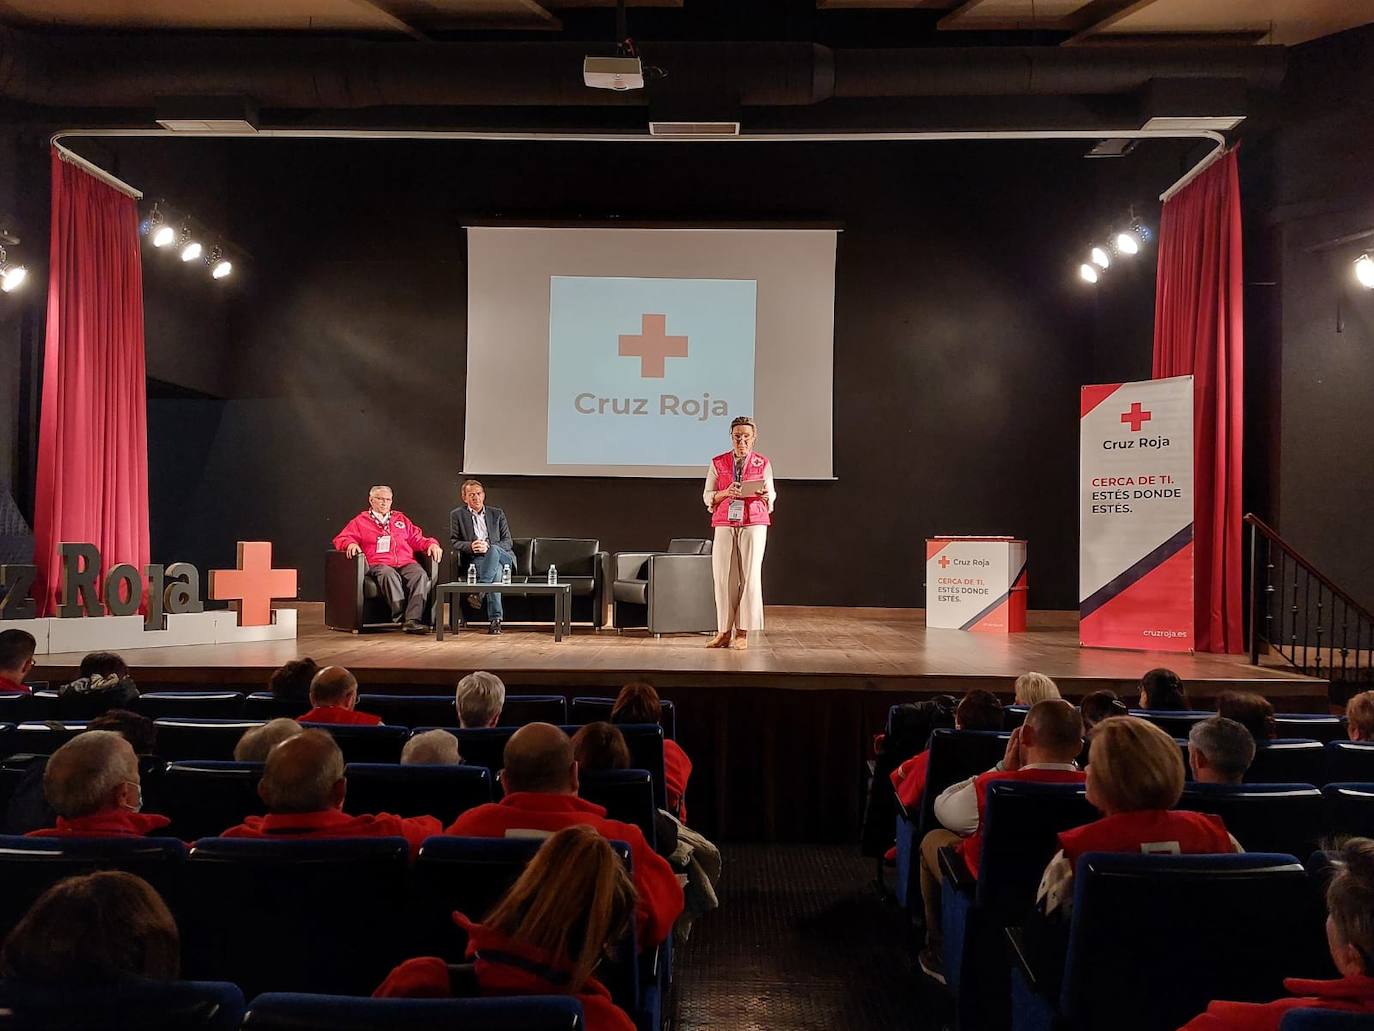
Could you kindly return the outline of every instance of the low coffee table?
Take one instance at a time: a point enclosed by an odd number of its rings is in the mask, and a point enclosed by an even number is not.
[[[571,583],[549,583],[542,581],[506,584],[501,583],[454,581],[436,585],[433,612],[436,640],[443,640],[446,626],[445,603],[455,608],[461,604],[461,595],[496,593],[518,595],[552,595],[554,599],[554,642],[561,642],[565,633],[571,635]]]

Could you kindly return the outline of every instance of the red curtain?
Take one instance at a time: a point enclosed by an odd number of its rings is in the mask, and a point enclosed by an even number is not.
[[[1237,155],[1233,149],[1165,203],[1160,222],[1152,376],[1160,378],[1184,375],[1195,376],[1195,646],[1198,651],[1239,653],[1244,650],[1242,623],[1242,418],[1243,380],[1242,232]]]
[[[36,595],[42,614],[54,612],[58,580],[58,544],[65,542],[90,542],[100,549],[105,571],[123,562],[142,568],[149,560],[144,314],[136,201],[62,159],[54,148],[51,160],[52,188],[51,250],[35,508]]]

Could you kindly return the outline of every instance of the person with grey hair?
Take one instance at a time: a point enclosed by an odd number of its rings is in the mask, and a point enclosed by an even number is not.
[[[1256,752],[1255,740],[1248,729],[1237,721],[1222,716],[1215,716],[1194,723],[1188,736],[1188,761],[1194,782],[1208,784],[1239,785],[1253,760]]]
[[[464,676],[457,684],[455,700],[460,726],[464,728],[475,728],[497,726],[505,702],[506,692],[505,685],[499,677],[489,672],[479,670]]]
[[[457,739],[452,733],[442,729],[434,729],[415,735],[408,740],[403,748],[400,759],[401,765],[457,765],[462,762]]]
[[[245,732],[235,747],[233,755],[235,762],[265,762],[272,748],[284,741],[302,732],[303,728],[296,720],[282,717],[270,721]]]
[[[366,574],[376,582],[379,592],[389,606],[392,622],[404,622],[405,633],[427,634],[424,617],[431,586],[430,575],[414,560],[417,551],[428,555],[436,565],[442,560],[442,548],[436,539],[428,536],[402,512],[392,509],[393,491],[389,485],[374,485],[369,492],[369,507],[347,523],[333,540],[333,547],[351,558],[363,553],[366,563]]]
[[[93,730],[81,733],[57,749],[48,761],[43,778],[44,796],[57,814],[56,826],[30,832],[29,837],[131,837],[151,834],[167,826],[171,821],[165,816],[141,813],[142,798],[138,759],[134,749],[122,735],[112,731]]]
[[[442,832],[440,821],[432,816],[401,817],[386,813],[351,816],[342,811],[347,788],[343,755],[335,740],[325,731],[310,728],[280,743],[268,753],[258,793],[268,810],[267,816],[248,816],[243,823],[225,830],[224,837],[278,838],[405,837],[414,856],[424,839]]]

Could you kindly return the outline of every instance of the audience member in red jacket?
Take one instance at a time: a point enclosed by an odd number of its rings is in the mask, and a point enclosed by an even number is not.
[[[436,565],[442,560],[442,549],[437,540],[428,536],[403,513],[392,508],[393,492],[388,485],[376,485],[369,490],[369,508],[352,519],[333,540],[334,547],[352,558],[361,553],[366,563],[366,573],[374,579],[380,593],[388,604],[393,621],[400,622],[404,617],[404,630],[408,633],[423,634],[427,632],[423,619],[431,585],[430,576],[416,560],[416,552],[427,554]]]
[[[578,769],[569,737],[558,728],[546,723],[533,723],[521,728],[508,741],[503,754],[502,784],[506,794],[501,802],[482,805],[463,813],[445,832],[450,835],[480,837],[524,836],[532,832],[552,833],[574,825],[590,825],[607,839],[627,842],[631,850],[633,874],[638,896],[639,939],[642,949],[660,943],[667,937],[684,906],[683,889],[669,864],[652,849],[637,826],[606,818],[606,809],[578,798]]]
[[[615,724],[662,724],[662,704],[654,687],[646,681],[636,681],[624,686],[613,704],[610,721]],[[692,770],[692,762],[675,740],[665,737],[663,745],[667,810],[686,824],[685,795]]]
[[[1182,1031],[1277,1031],[1285,1014],[1293,1009],[1312,1008],[1374,1014],[1374,973],[1370,960],[1374,952],[1374,841],[1362,837],[1348,840],[1336,855],[1335,873],[1326,891],[1328,911],[1326,930],[1330,953],[1341,979],[1324,981],[1289,978],[1284,985],[1294,995],[1265,1004],[1217,1001],[1210,1004],[1205,1012],[1186,1024]]]
[[[549,838],[515,884],[483,923],[475,923],[459,912],[453,917],[468,935],[467,957],[473,960],[478,983],[485,996],[570,994],[582,1004],[586,1031],[634,1031],[634,1021],[612,1001],[609,991],[591,975],[607,949],[624,936],[635,904],[635,889],[621,862],[604,838],[589,827],[564,828]],[[374,993],[374,998],[444,998],[452,995],[447,966],[440,957],[418,957],[398,965]]]
[[[923,970],[934,979],[943,981],[940,848],[956,844],[972,875],[977,876],[981,851],[981,829],[989,784],[1001,781],[1021,781],[1055,783],[1082,783],[1084,776],[1075,763],[1083,744],[1082,719],[1076,708],[1062,699],[1047,699],[1033,704],[1023,725],[1011,734],[1003,760],[991,770],[948,787],[934,802],[934,815],[943,826],[927,833],[921,843],[921,886],[926,918],[927,944],[919,958]]]
[[[990,691],[975,689],[966,693],[955,709],[954,720],[955,730],[999,731],[1003,728],[1004,718],[1003,706],[997,696]],[[924,791],[929,761],[929,748],[904,761],[892,772],[890,776],[898,800],[910,812],[920,805]]]
[[[33,656],[36,650],[36,639],[26,631],[18,629],[7,629],[0,632],[0,694],[32,694],[31,688],[22,683],[34,666]]]
[[[55,827],[32,831],[26,836],[45,837],[132,837],[153,834],[170,824],[168,817],[141,813],[142,800],[138,758],[131,744],[121,734],[106,730],[89,730],[78,735],[58,748],[48,760],[43,777],[43,794],[58,815]]]
[[[307,730],[275,746],[268,755],[258,792],[269,812],[264,816],[250,816],[241,824],[226,830],[223,837],[286,838],[405,837],[414,855],[425,838],[442,833],[440,821],[432,816],[400,817],[387,813],[351,816],[342,811],[346,790],[343,755],[334,739],[324,730]]]
[[[311,710],[297,718],[298,722],[305,723],[378,725],[383,722],[380,717],[355,710],[358,692],[357,680],[346,668],[339,666],[329,666],[320,670],[311,681],[309,692]]]

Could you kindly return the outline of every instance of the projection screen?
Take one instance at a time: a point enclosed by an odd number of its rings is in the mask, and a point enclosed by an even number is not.
[[[464,472],[476,474],[674,477],[700,477],[711,457],[729,448],[728,424],[737,415],[752,415],[759,426],[758,450],[769,457],[779,479],[831,479],[835,229],[743,229],[476,227],[467,228],[468,337]]]

